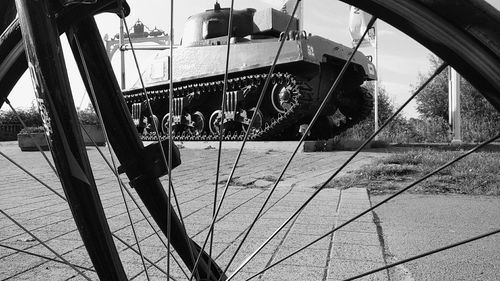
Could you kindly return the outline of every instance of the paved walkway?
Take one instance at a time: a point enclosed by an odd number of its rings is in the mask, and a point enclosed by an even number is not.
[[[0,209],[21,223],[38,237],[72,263],[91,268],[90,263],[66,203],[5,159],[0,156]],[[255,278],[262,280],[339,280],[385,265],[373,216],[370,212],[355,223],[327,236],[305,250]],[[219,264],[226,265],[258,209],[270,191],[272,185],[290,154],[289,144],[271,143],[267,146],[255,146],[244,153],[229,189],[215,229],[213,252]],[[329,187],[321,191],[305,209],[295,218],[236,276],[234,280],[244,280],[343,223],[371,205],[365,189],[350,189],[342,191]],[[314,192],[352,152],[329,152],[325,153],[299,153],[273,195],[264,214],[255,227],[230,268],[230,272],[261,244]],[[188,232],[200,244],[204,239],[211,219],[217,150],[210,144],[204,143],[181,149],[183,164],[173,171],[173,181]],[[0,280],[84,280],[69,266],[5,248],[7,246],[51,257],[55,256],[4,216],[0,216]],[[112,231],[127,243],[134,244],[133,236],[116,181],[94,148],[88,149],[101,197]],[[0,143],[0,150],[18,162],[57,191],[63,192],[54,175],[38,152],[20,152],[15,143]],[[166,250],[129,198],[129,205],[133,206],[132,215],[144,254],[149,259],[156,262],[162,270],[166,268]],[[139,256],[115,239],[130,280],[146,280]],[[223,150],[219,190],[220,194],[237,152],[231,148]],[[353,170],[384,155],[380,153],[368,152],[359,155],[347,170]],[[152,280],[166,280],[164,273],[151,265],[148,271]],[[186,279],[178,266],[172,266],[172,275],[177,281]],[[369,280],[387,280],[386,271],[364,279]],[[98,279],[93,272],[85,271],[92,280]]]

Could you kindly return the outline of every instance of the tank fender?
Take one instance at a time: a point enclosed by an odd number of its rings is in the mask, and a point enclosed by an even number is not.
[[[303,56],[305,61],[316,63],[323,63],[327,57],[330,57],[345,61],[349,58],[352,53],[353,49],[338,43],[334,42],[322,37],[313,35],[308,37],[307,39],[300,39]],[[374,65],[366,55],[359,51],[353,57],[352,63],[361,66],[364,72],[364,80],[377,80],[377,72]]]

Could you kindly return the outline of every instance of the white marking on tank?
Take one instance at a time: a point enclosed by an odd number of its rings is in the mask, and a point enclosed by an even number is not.
[[[307,51],[309,56],[315,56],[315,54],[313,46],[309,45],[307,45]]]
[[[368,64],[368,68],[369,74],[374,75],[375,75],[375,70],[374,65],[370,64]]]

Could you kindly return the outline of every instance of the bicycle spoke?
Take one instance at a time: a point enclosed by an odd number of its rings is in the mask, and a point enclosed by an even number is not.
[[[80,270],[72,264],[67,261],[67,260],[54,250],[35,235],[27,229],[1,209],[0,208],[0,213],[1,213],[20,228],[28,234],[39,243],[50,251],[66,264],[76,271],[77,273],[87,280],[92,281],[88,276],[87,276]]]
[[[169,276],[167,274],[167,272],[160,267],[153,261],[145,256],[144,257],[144,258],[150,265],[154,267],[158,270],[166,275],[170,278],[170,279],[175,280],[172,276]],[[136,253],[138,256],[140,253],[128,243],[124,240],[115,234],[113,232],[112,235],[115,238],[123,244],[129,249]]]
[[[384,204],[403,193],[409,189],[420,183],[450,166],[464,158],[480,149],[490,143],[500,138],[500,134],[497,135],[482,143],[467,152],[443,165],[403,188],[394,194],[385,199],[373,206],[369,208],[352,218],[330,231],[288,255],[274,263],[270,265],[261,271],[247,279],[248,280],[253,278],[275,266],[280,263],[286,260],[307,248],[344,227],[350,224],[359,218],[368,213],[376,209],[380,206]]]
[[[233,24],[234,4],[234,0],[231,0],[227,33],[226,57],[225,66],[223,85],[223,89],[221,101],[221,121],[219,125],[219,132],[218,149],[216,169],[216,173],[214,191],[214,198],[213,205],[212,220],[215,221],[217,216],[216,208],[217,204],[217,198],[218,186],[220,171],[221,158],[223,137],[224,137],[224,129],[223,131],[224,124],[226,103],[228,75],[229,69],[229,64],[231,45],[231,37]],[[210,258],[212,257],[213,247],[214,230],[215,225],[211,225],[208,235],[210,240],[209,245],[209,251],[208,253]],[[225,194],[223,193],[221,200],[222,203]],[[190,280],[193,278],[191,276]],[[211,258],[210,261],[211,264]]]
[[[80,53],[82,67],[85,73],[87,80],[89,84],[90,94],[94,102],[94,109],[97,115],[100,125],[103,130],[104,139],[107,144],[108,150],[111,160],[112,167],[110,167],[118,182],[119,187],[122,198],[126,211],[131,227],[132,232],[137,245],[138,250],[147,280],[149,281],[150,279],[146,265],[144,259],[140,244],[135,228],[134,224],[124,192],[125,187],[118,174],[117,169],[116,163],[112,154],[111,147],[104,123],[102,117],[101,111],[95,94],[93,85],[84,56]],[[81,47],[78,41],[74,41],[81,53]],[[88,136],[88,133],[81,124],[80,126],[85,132]],[[92,140],[96,148],[97,146],[93,140]]]
[[[383,125],[376,131],[354,152],[334,173],[329,179],[308,198],[305,203],[280,226],[261,246],[258,251],[270,242],[294,217],[298,215],[304,207],[310,203],[323,188],[345,168],[366,146],[373,139],[394,119],[414,98],[440,73],[447,67],[446,63],[441,64],[436,70],[415,92],[389,119],[385,121]],[[283,175],[283,173],[275,183],[272,192],[276,188],[277,184]],[[253,220],[252,226],[256,223],[258,216]],[[281,172],[284,173],[285,169]],[[267,204],[267,200],[264,204]]]
[[[132,129],[133,123],[128,112],[123,111],[125,104],[108,59],[103,49],[98,30],[93,18],[89,18],[69,31],[69,40],[80,69],[82,77],[86,77],[85,71],[81,66],[82,54],[86,58],[97,98],[97,102],[101,108],[108,109],[101,113],[105,123],[110,131],[109,138],[114,150],[121,163],[121,172],[125,172],[131,181],[131,184],[135,189],[162,231],[166,234],[166,208],[174,208],[168,202],[167,195],[158,178],[168,171],[161,157],[160,148],[156,144],[144,147],[138,136],[136,131]],[[173,225],[175,232],[171,242],[173,246],[182,249],[189,247],[190,240],[177,216],[172,212]],[[186,251],[179,253],[184,262],[189,267],[190,252]],[[88,92],[91,92],[88,79],[84,79]],[[174,163],[178,163],[178,152],[176,152]],[[131,126],[126,130],[118,130],[123,126]],[[75,44],[76,40],[81,44],[82,50]],[[158,161],[151,159],[156,157],[155,155],[159,156]],[[148,164],[151,170],[143,166]],[[139,177],[145,181],[138,181]],[[108,94],[113,91],[115,95]],[[151,175],[152,170],[156,171]]]
[[[148,94],[143,80],[141,74],[136,54],[133,45],[125,18],[123,18],[124,26],[129,38],[129,42],[134,59],[137,70],[139,74],[139,79],[142,87],[143,93],[145,96],[148,107],[149,113],[153,115],[152,107],[151,107],[149,95]],[[186,233],[185,225],[178,201],[174,187],[171,184],[171,180],[169,180],[169,191],[172,190],[172,194],[178,211],[181,224],[184,233]],[[161,144],[161,140],[159,136],[159,132],[157,126],[154,125],[156,133],[161,153],[164,163],[167,168],[167,174],[170,175],[171,171],[170,163],[168,163],[163,146]],[[190,252],[192,256],[191,244],[188,242],[188,247],[190,248]],[[169,203],[172,197],[168,196]],[[169,219],[167,216],[167,220]]]
[[[58,25],[56,18],[57,8],[46,1],[15,0],[19,18],[20,26],[31,76],[40,110],[44,113],[44,121],[50,135],[53,148],[52,155],[57,166],[62,185],[69,203],[75,222],[100,278],[122,280],[126,279],[126,275],[113,242],[101,203],[98,196],[92,172],[91,166],[85,151],[72,96],[70,84],[60,41]],[[91,239],[96,236],[102,239]]]
[[[336,89],[339,84],[365,36],[373,25],[375,23],[376,17],[372,17],[367,26],[360,40],[343,66],[341,70],[314,116],[302,136],[292,154],[283,168],[279,176],[275,182],[262,206],[252,223],[251,230],[255,224],[257,219],[260,215],[270,199],[275,190],[295,156],[306,137],[325,106],[330,97]],[[309,201],[308,201],[290,218],[258,248],[255,252],[242,262],[242,264],[229,276],[228,280],[232,279],[234,275],[238,273],[263,247],[277,235],[291,219],[302,210]],[[243,243],[250,231],[249,230],[242,241]],[[238,249],[242,246],[240,242]]]
[[[150,212],[152,212],[157,224],[161,226],[163,233],[168,234],[166,222],[168,219],[161,215],[162,207],[160,206],[167,206],[167,208],[173,208],[169,200],[170,200],[172,196],[168,197],[164,192],[159,181],[148,179],[147,181],[134,187],[138,190],[142,200],[144,201]],[[182,250],[181,256],[185,263],[190,267],[188,259],[194,261],[192,245],[191,244],[192,242],[186,233],[185,225],[176,194],[171,181],[169,187],[175,200],[179,217],[177,217],[172,209],[171,217],[172,223],[170,223],[172,230],[175,226],[175,235],[170,242],[174,247],[179,247],[179,249],[184,249],[188,248],[190,250]],[[171,169],[170,164],[166,162],[165,149],[158,138],[158,146],[153,146],[153,148],[157,148],[159,156],[161,154],[161,161],[164,165],[161,169],[166,169],[166,174],[171,173]],[[123,153],[127,152],[123,150],[126,146],[121,145],[121,139],[117,138],[117,135],[113,135],[114,140],[121,148],[120,154],[125,161],[124,165],[135,163],[136,159],[124,159],[129,157],[124,157]],[[117,101],[111,100],[106,100],[108,99],[104,94],[105,88],[101,87],[99,94],[99,99],[104,104]],[[99,46],[94,46],[91,44],[86,44],[86,48],[90,48],[89,54],[85,54],[88,58],[90,53],[102,56],[102,53],[96,53]],[[134,60],[139,73],[140,71],[136,54],[133,48],[133,42],[129,42],[134,56]],[[147,184],[152,184],[156,188],[151,191],[142,190],[143,188],[148,190],[151,188]],[[144,93],[148,102],[150,100],[145,87],[143,87]],[[116,110],[120,110],[123,108],[114,104],[109,105],[114,106]],[[129,34],[127,22],[123,21],[127,33]],[[114,84],[112,85],[107,85],[108,88],[113,86],[113,90],[118,91]],[[97,77],[92,78],[99,82],[104,82]],[[78,37],[87,38],[82,32]],[[97,34],[97,30],[92,30],[92,32]],[[96,66],[94,64],[92,69],[96,70]],[[107,121],[111,117],[108,113]],[[117,102],[123,102],[123,97],[122,99]],[[122,18],[124,12],[121,10]],[[151,109],[149,106],[148,108],[151,114]],[[140,81],[142,81],[142,77],[140,75]],[[143,148],[139,148],[139,153]],[[135,174],[135,172],[130,171],[130,173]],[[130,145],[136,145],[134,142],[134,144],[130,143]],[[112,125],[113,122],[109,121]],[[157,127],[155,128],[158,133]],[[165,220],[161,219],[162,216]],[[141,86],[144,86],[143,82]],[[127,137],[131,137],[128,134]],[[136,147],[132,148],[136,150]],[[127,169],[127,167],[121,167]],[[171,224],[175,222],[175,225]],[[109,67],[109,65],[105,67]],[[126,163],[131,162],[133,163]]]
[[[67,263],[64,261],[56,259],[46,256],[35,253],[21,249],[13,247],[6,245],[0,244],[0,248],[1,247],[11,250],[21,253],[37,257],[45,259],[51,261],[67,265],[69,265],[69,263]],[[70,264],[76,268],[84,270],[89,271],[95,272],[95,270],[91,268],[81,266],[73,264]]]
[[[134,239],[136,242],[138,250],[144,270],[146,277],[148,281],[150,280],[149,274],[145,263],[143,254],[141,249],[139,240],[135,229],[134,222],[131,215],[126,198],[125,199],[124,187],[119,180],[119,184],[121,193],[126,210],[127,214],[131,227],[133,233]],[[167,272],[167,276],[169,276],[168,270]],[[169,256],[168,252],[167,254],[167,258]]]
[[[169,103],[168,146],[169,151],[168,156],[168,162],[166,163],[168,171],[168,186],[169,184],[168,192],[169,204],[172,197],[173,188],[172,179],[172,168],[171,168],[173,148],[172,128],[173,106],[173,96],[174,92],[173,83],[173,62],[174,58],[173,53],[173,12],[174,8],[173,4],[173,0],[170,1],[171,6],[170,13],[170,32],[171,36],[170,41],[170,56],[169,75],[170,79],[169,88]],[[171,209],[167,207],[167,238],[169,242],[171,239]],[[170,274],[170,255],[167,255],[167,273]],[[158,129],[155,124],[155,129],[157,134],[158,142],[161,143]],[[176,199],[176,204],[179,209],[179,216],[182,217],[179,204]],[[167,243],[167,250],[170,254],[170,243]],[[194,257],[192,253],[192,249],[190,247],[189,251],[190,251],[192,260],[194,260]],[[152,110],[150,106],[151,113],[152,115]]]
[[[31,177],[48,189],[63,200],[67,201],[67,199],[61,194],[51,187],[34,175],[27,170],[15,161],[9,157],[1,151],[0,150],[0,155],[1,155],[10,162],[16,166]]]
[[[112,164],[108,160],[92,138],[83,126],[81,126],[84,132],[91,141],[103,160],[104,160],[108,167],[115,175],[118,179],[120,185],[123,186],[123,189],[127,194],[148,224],[162,244],[163,244],[165,248],[168,248],[167,244],[160,235],[156,228],[154,227],[152,223],[131,192],[126,186],[121,179],[115,169],[113,169]],[[171,251],[167,252],[170,254],[185,276],[189,278],[187,274],[175,256],[174,256]]]
[[[215,214],[213,217],[207,237],[204,242],[202,249],[204,249],[206,245],[207,241],[213,230],[214,225],[217,219],[218,214],[220,211],[230,183],[240,159],[244,148],[250,134],[251,130],[249,128],[245,133],[241,146],[233,164],[222,194],[221,198],[216,209]],[[285,40],[286,35],[280,38],[280,43],[276,54],[272,63],[263,88],[260,95],[256,105],[256,111],[260,108],[265,94],[271,80],[271,76],[274,71],[275,67],[277,63],[283,47]],[[292,21],[297,10],[299,4],[301,0],[298,0],[295,6],[292,14],[287,24],[284,34],[288,33],[290,29]],[[257,114],[254,114],[251,119],[248,128],[252,127],[255,121]],[[224,275],[227,270],[227,267],[224,271]],[[227,83],[225,81],[224,85],[225,87]],[[224,103],[224,95],[223,97],[223,105]],[[216,184],[217,186],[218,181],[217,179]],[[219,152],[221,149],[219,146]],[[198,256],[197,262],[199,258]],[[218,176],[218,170],[217,173]]]
[[[489,236],[500,233],[500,229],[498,229],[493,231],[465,240],[443,247],[417,255],[389,265],[361,274],[351,278],[345,279],[346,281],[358,279],[360,278],[377,272],[394,267],[398,265],[402,264],[418,259],[437,253],[453,248],[459,246],[464,245]]]
[[[37,142],[33,140],[33,137],[30,133],[29,136],[33,141],[33,142],[46,161],[57,177],[59,177],[59,176],[56,169],[55,168],[52,163],[44,152],[43,150]],[[7,98],[4,99],[5,102],[10,108],[16,116],[19,121],[24,129],[27,129],[27,127],[25,123],[22,119],[18,113]]]
[[[36,180],[43,185],[43,186],[56,194],[58,194],[56,191],[47,184],[39,179],[28,171],[16,163],[15,162],[0,151],[0,154],[20,168],[25,173],[32,178]],[[127,247],[129,249],[130,249],[139,255],[139,252],[134,248],[127,242],[118,236],[114,233],[111,233],[112,236]],[[144,256],[144,259],[158,270],[167,275],[166,271],[165,271],[157,265],[150,259]],[[59,197],[66,202],[68,202],[66,198],[60,195]],[[173,277],[168,277],[171,278]]]
[[[389,119],[385,121],[383,125],[376,131],[354,152],[334,173],[327,181],[310,196],[306,202],[302,204],[300,208],[285,221],[258,249],[250,258],[250,259],[277,235],[294,217],[298,215],[305,206],[309,204],[322,189],[336,176],[364,149],[369,142],[373,139],[395,118],[416,96],[440,73],[448,66],[444,63],[438,67],[434,73],[426,80],[404,104],[397,110],[395,112]],[[273,191],[277,184],[283,175],[283,173],[274,184]],[[257,218],[253,221],[252,226],[256,223]],[[264,204],[268,203],[266,201]]]

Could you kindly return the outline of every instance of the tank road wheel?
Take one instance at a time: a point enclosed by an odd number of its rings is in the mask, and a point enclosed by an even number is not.
[[[254,114],[256,114],[256,117],[254,123],[251,128],[251,133],[258,132],[262,129],[263,123],[263,115],[261,111],[259,110],[257,110],[257,112],[255,107],[251,109],[246,111],[246,116],[245,121],[246,122],[242,123],[242,128],[245,133],[248,129],[248,126]]]
[[[205,125],[205,120],[204,116],[201,112],[197,111],[191,115],[187,113],[186,115],[181,118],[181,123],[173,124],[172,129],[172,134],[182,133],[186,131],[191,135],[201,135],[204,129]],[[162,130],[163,134],[168,135],[168,125],[169,113],[167,113],[162,120]]]
[[[219,134],[219,130],[221,125],[222,119],[222,111],[220,110],[215,110],[211,115],[209,121],[209,129],[212,134],[217,135]],[[221,126],[224,127],[224,125]]]
[[[200,135],[203,133],[205,126],[205,118],[203,114],[201,112],[197,111],[191,116],[193,117],[191,117],[193,128],[192,128],[194,136],[195,135]]]
[[[292,93],[290,89],[285,85],[281,84],[275,84],[273,87],[271,94],[271,100],[273,107],[276,111],[280,113],[284,113],[289,110],[292,105]]]
[[[164,135],[168,135],[169,127],[169,113],[168,113],[163,117],[161,125],[162,124],[161,128]],[[176,126],[174,124],[172,127],[172,134],[176,135],[175,134],[176,130]]]
[[[151,133],[156,132],[156,129],[159,124],[159,120],[157,116],[156,115],[152,115],[152,116],[147,118],[147,123],[145,129],[147,133]]]

